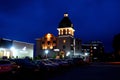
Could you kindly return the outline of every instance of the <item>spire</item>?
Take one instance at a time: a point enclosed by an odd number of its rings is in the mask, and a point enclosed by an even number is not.
[[[71,27],[73,28],[72,23],[68,16],[68,13],[64,13],[64,17],[63,18],[60,22],[58,28],[62,28]]]

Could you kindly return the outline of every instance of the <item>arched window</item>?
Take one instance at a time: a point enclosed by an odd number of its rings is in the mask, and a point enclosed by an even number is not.
[[[60,30],[60,36],[62,34],[62,30]]]
[[[64,29],[63,31],[63,35],[65,35],[66,34],[66,30]]]
[[[67,29],[67,34],[69,34],[69,29]]]

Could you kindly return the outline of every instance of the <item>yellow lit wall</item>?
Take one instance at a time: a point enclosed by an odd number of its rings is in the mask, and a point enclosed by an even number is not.
[[[53,49],[54,47],[55,45],[56,47],[56,38],[53,34],[47,33],[41,40],[42,43],[43,41],[42,45],[42,49]]]
[[[64,35],[64,30],[66,35],[70,35],[74,36],[74,31],[76,31],[72,28],[59,28],[57,29],[58,31],[59,36],[60,35]]]

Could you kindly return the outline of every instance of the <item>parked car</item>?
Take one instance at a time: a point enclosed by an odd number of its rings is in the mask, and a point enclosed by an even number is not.
[[[34,62],[38,65],[39,65],[40,69],[43,71],[47,71],[52,72],[56,70],[56,66],[52,64],[50,64],[52,63],[47,60],[38,60]]]
[[[65,59],[65,61],[67,61],[70,66],[71,67],[75,66],[74,65],[73,59]]]
[[[0,60],[0,74],[4,73],[8,73],[12,71],[12,65],[10,61],[8,60]]]
[[[24,59],[12,59],[11,61],[15,62],[19,67],[19,71],[22,72],[20,71],[29,72],[36,72],[40,70],[38,66],[32,62],[29,61]]]
[[[69,65],[67,61],[60,59],[49,59],[52,61],[59,64],[59,65],[61,69],[65,69],[68,68]]]
[[[73,61],[76,66],[79,66],[84,64],[84,60],[81,58],[73,58]]]

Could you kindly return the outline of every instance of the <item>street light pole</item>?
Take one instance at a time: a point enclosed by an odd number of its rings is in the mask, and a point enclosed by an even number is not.
[[[47,50],[45,50],[46,57],[46,59],[49,51]]]

